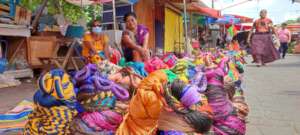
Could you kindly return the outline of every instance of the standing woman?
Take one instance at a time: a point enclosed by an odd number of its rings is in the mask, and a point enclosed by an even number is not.
[[[288,49],[288,45],[291,41],[291,33],[287,28],[286,29],[287,25],[288,24],[284,23],[281,25],[281,29],[278,30],[278,32],[280,43],[280,53],[282,53],[282,58],[284,59]]]
[[[121,42],[125,59],[127,62],[132,61],[137,62],[141,62],[145,61],[150,58],[149,53],[148,47],[149,35],[149,31],[145,26],[137,24],[137,19],[136,14],[131,12],[132,13],[128,13],[124,16],[124,20],[126,23],[126,29],[123,33],[122,36],[122,40]]]
[[[274,28],[272,25],[273,23],[271,19],[267,18],[267,10],[261,10],[260,13],[260,19],[259,19],[254,22],[253,27],[249,34],[247,42],[250,43],[250,38],[252,35],[251,45],[252,55],[254,59],[254,62],[257,63],[258,68],[261,64],[263,66],[267,63],[272,62],[278,59],[279,59],[279,54],[275,47],[274,47],[272,39],[272,34],[274,34],[278,37]]]

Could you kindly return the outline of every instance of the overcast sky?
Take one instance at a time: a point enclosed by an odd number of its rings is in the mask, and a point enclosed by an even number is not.
[[[253,0],[243,4],[223,10],[222,9],[222,14],[233,14],[242,15],[250,17],[257,19],[259,16],[259,11],[262,9],[267,9],[268,11],[268,17],[273,20],[275,24],[281,23],[289,19],[293,19],[299,17],[300,17],[300,3],[296,3],[292,4],[291,0]],[[215,8],[217,9],[221,9],[229,6],[235,3],[239,3],[246,0],[215,0]],[[213,0],[201,0],[203,1],[209,6],[211,6],[211,1]]]

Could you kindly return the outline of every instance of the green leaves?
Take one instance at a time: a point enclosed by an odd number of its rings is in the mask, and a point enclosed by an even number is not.
[[[100,5],[92,5],[84,7],[73,5],[69,3],[64,0],[49,0],[47,6],[48,10],[48,14],[52,15],[57,14],[58,14],[60,10],[58,8],[55,4],[59,3],[58,4],[60,8],[61,8],[63,12],[65,17],[73,23],[76,23],[80,18],[84,18],[89,22],[97,18],[101,18],[101,12],[102,6]],[[21,0],[21,6],[22,6],[32,11],[35,11],[42,2],[44,0]]]

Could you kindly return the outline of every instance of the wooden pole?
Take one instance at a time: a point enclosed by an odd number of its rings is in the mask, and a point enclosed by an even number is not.
[[[113,12],[113,29],[116,30],[117,28],[116,24],[117,26],[116,21],[116,9],[115,0],[112,0],[112,6],[113,10],[112,8]]]
[[[188,36],[187,38],[188,33],[187,35],[188,32],[187,31],[188,27],[187,29],[187,6],[186,8],[187,4],[186,6],[186,0],[183,0],[184,4],[184,29],[185,43],[184,42],[185,48],[185,53],[187,53],[187,49],[188,45],[187,47],[188,43],[187,44],[188,41]]]
[[[32,33],[35,33],[37,30],[38,23],[44,9],[47,5],[48,1],[49,0],[44,0],[42,3],[42,4],[38,12],[33,21],[32,26]]]

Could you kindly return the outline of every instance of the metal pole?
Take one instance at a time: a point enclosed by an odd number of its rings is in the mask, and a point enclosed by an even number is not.
[[[112,0],[112,6],[113,10],[112,8],[113,12],[113,29],[116,30],[117,29],[116,24],[116,11],[115,0]]]
[[[212,7],[214,10],[214,0],[212,0]]]
[[[185,48],[185,53],[187,53],[187,47],[188,43],[186,42],[188,42],[187,31],[187,17],[186,19],[187,15],[187,6],[186,8],[187,4],[186,6],[186,0],[183,0],[184,4],[184,29],[185,43],[184,42]]]

